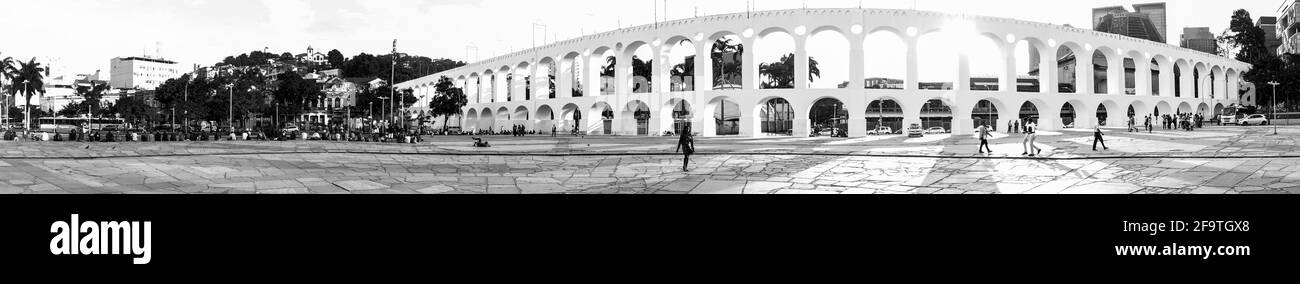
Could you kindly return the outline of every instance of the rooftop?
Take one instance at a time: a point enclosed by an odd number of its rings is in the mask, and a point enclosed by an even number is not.
[[[157,59],[141,57],[126,57],[124,58],[117,58],[115,59],[126,61],[142,61],[158,63],[169,64],[177,64],[177,62],[165,60],[163,59]]]

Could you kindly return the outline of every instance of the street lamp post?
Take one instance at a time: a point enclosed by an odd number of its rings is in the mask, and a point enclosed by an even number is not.
[[[532,25],[532,44],[534,48],[537,47],[536,34],[536,30],[540,27],[543,31],[543,44],[547,43],[546,42],[545,35],[548,31],[548,27],[544,24],[543,25],[540,20],[534,22]]]
[[[25,101],[23,110],[24,112],[24,133],[30,132],[30,105],[28,101]],[[29,89],[29,82],[25,80],[23,92],[26,96]]]
[[[184,88],[184,101],[187,106],[188,104],[188,88],[189,82],[188,79]],[[183,110],[183,114],[187,116],[186,117],[183,122],[187,124],[185,126],[187,129],[189,125],[188,108],[187,108]]]
[[[234,85],[233,84],[229,86],[229,90],[228,119],[228,125],[230,132],[234,133],[233,122],[233,89]]]
[[[1277,86],[1281,84],[1275,81],[1268,82],[1268,84],[1271,85],[1273,90],[1272,103],[1270,107],[1272,111],[1272,118],[1268,123],[1273,124],[1274,128],[1274,136],[1278,135],[1278,129],[1276,123],[1277,118],[1276,114],[1276,110],[1277,106],[1276,102]]]
[[[379,97],[381,100],[381,111],[380,116],[384,122],[384,129],[380,129],[382,134],[387,134],[387,126],[391,123],[387,120],[391,119],[388,114],[389,112],[387,107],[388,103],[389,97]]]
[[[390,79],[388,83],[390,90],[390,97],[395,98],[395,69],[397,56],[398,56],[396,48],[397,48],[397,41],[395,38],[393,42],[393,47],[391,59],[392,64],[391,65],[390,75]],[[392,103],[394,103],[390,101],[390,108],[393,108]]]

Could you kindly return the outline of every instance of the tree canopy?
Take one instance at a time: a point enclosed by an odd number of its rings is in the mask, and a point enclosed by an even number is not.
[[[1253,65],[1251,70],[1242,74],[1242,78],[1246,81],[1255,84],[1258,105],[1268,105],[1272,103],[1274,91],[1278,95],[1277,102],[1293,109],[1300,100],[1300,76],[1296,76],[1300,71],[1300,55],[1292,54],[1275,55],[1275,51],[1268,49],[1265,43],[1266,37],[1264,31],[1254,23],[1249,12],[1243,9],[1234,11],[1231,17],[1229,30],[1218,39],[1234,51],[1233,58]],[[1268,82],[1276,82],[1280,83],[1276,90]]]
[[[361,53],[343,63],[341,67],[343,77],[376,77],[386,80],[393,79],[394,82],[403,82],[463,66],[466,63],[447,59],[431,59],[427,57],[398,54],[395,67],[396,71],[395,75],[390,79],[394,67],[391,54],[379,55],[372,55],[365,53]]]
[[[443,76],[439,80],[435,87],[435,95],[430,102],[431,116],[442,116],[444,121],[444,130],[446,130],[448,119],[452,116],[460,114],[460,111],[468,102],[467,98],[462,89],[456,87],[450,78]]]

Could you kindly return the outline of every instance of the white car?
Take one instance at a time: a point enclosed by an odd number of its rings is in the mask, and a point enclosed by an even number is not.
[[[1264,115],[1260,114],[1254,114],[1256,115],[1251,115],[1243,119],[1238,124],[1242,126],[1253,125],[1268,125],[1269,121]]]
[[[871,130],[866,134],[871,135],[886,135],[894,133],[890,127],[882,126],[874,130]]]
[[[948,131],[941,127],[931,127],[925,131],[925,134],[944,134],[948,133]]]
[[[925,132],[921,127],[919,124],[913,124],[908,128],[907,133],[909,137],[910,138],[923,137]]]

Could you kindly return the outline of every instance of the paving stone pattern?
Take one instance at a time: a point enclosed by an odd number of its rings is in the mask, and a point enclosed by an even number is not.
[[[1091,152],[1091,131],[1044,132],[1039,139],[1044,157],[1023,157],[1019,134],[1000,134],[992,142],[994,154],[978,154],[974,137],[939,135],[917,138],[892,136],[849,139],[780,137],[746,138],[697,138],[698,155],[693,157],[689,172],[681,171],[681,156],[672,154],[676,137],[487,137],[494,148],[471,148],[469,137],[433,137],[420,145],[322,142],[251,142],[245,141],[138,143],[0,142],[0,194],[195,193],[220,194],[529,194],[563,193],[594,194],[1257,194],[1300,193],[1300,152],[1295,143],[1300,127],[1284,127],[1277,137],[1266,127],[1211,127],[1193,132],[1161,131],[1150,134],[1109,130],[1108,150]]]

